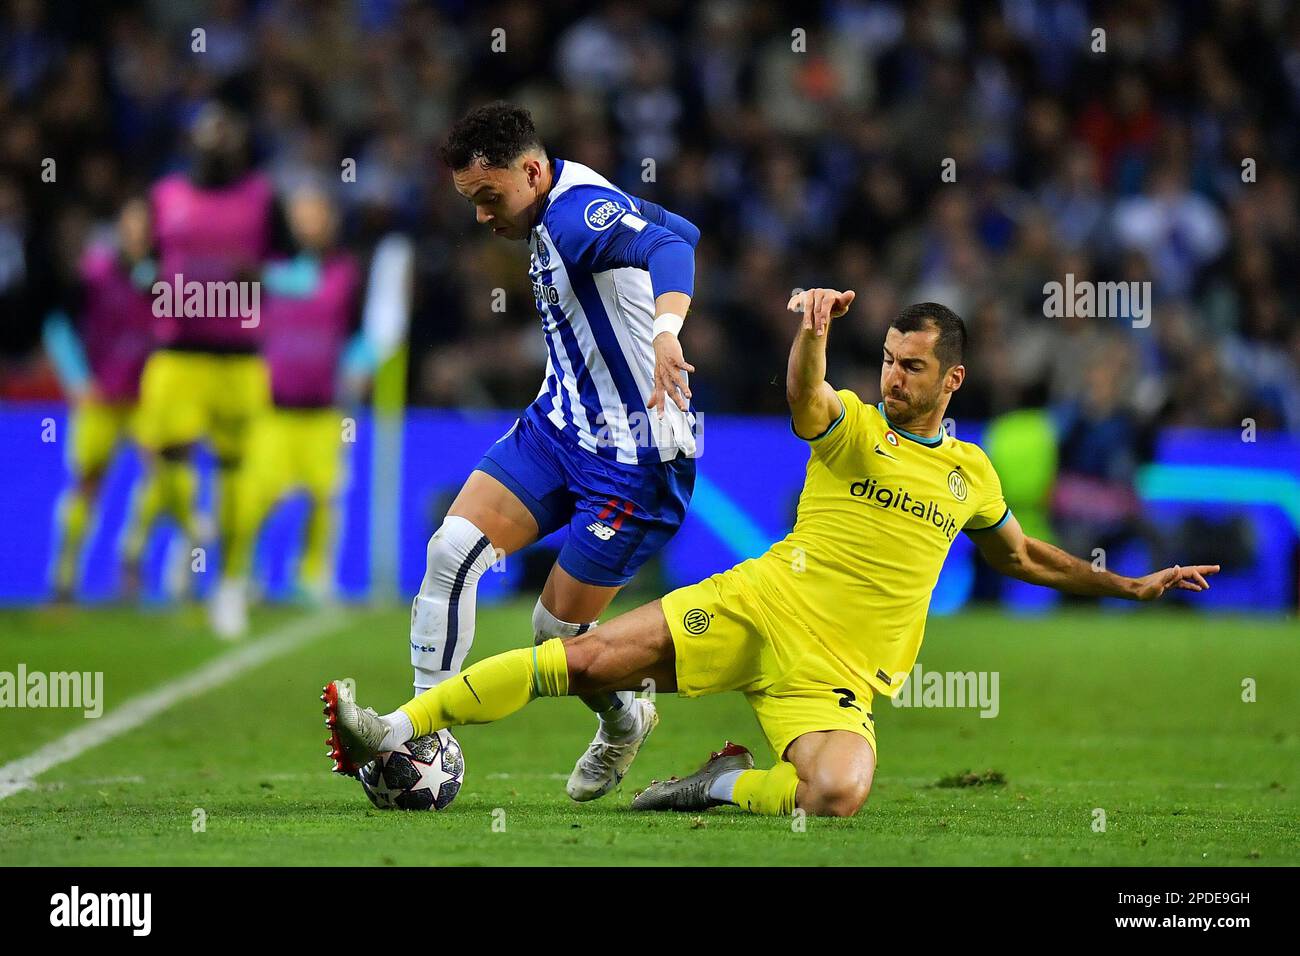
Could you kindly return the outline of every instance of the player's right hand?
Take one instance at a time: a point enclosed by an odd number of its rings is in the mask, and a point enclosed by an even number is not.
[[[803,316],[802,330],[813,331],[816,336],[824,335],[832,318],[838,318],[847,312],[856,295],[854,290],[839,291],[825,288],[816,288],[803,291],[792,296],[787,305],[789,311],[802,312]]]
[[[1168,591],[1177,589],[1197,591],[1208,590],[1210,586],[1206,578],[1220,571],[1220,565],[1216,565],[1178,566],[1161,570],[1137,579],[1137,586],[1134,592],[1134,599],[1141,601],[1148,601],[1160,598]]]

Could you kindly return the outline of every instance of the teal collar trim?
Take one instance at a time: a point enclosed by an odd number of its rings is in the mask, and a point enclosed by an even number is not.
[[[943,443],[944,433],[942,427],[937,435],[930,438],[920,436],[902,429],[890,422],[886,413],[883,400],[876,406],[889,427],[898,434],[912,441],[927,447],[937,447]]]

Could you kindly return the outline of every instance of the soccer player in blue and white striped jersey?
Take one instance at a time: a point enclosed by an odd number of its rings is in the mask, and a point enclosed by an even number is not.
[[[653,203],[634,198],[585,165],[548,156],[527,109],[495,102],[474,110],[453,126],[441,151],[459,193],[475,206],[477,221],[502,238],[529,242],[532,287],[548,351],[545,379],[536,399],[473,470],[428,546],[426,576],[414,604],[410,645],[416,694],[458,673],[474,640],[476,580],[496,561],[567,525],[568,535],[533,613],[534,639],[569,638],[590,631],[618,591],[679,528],[694,486],[697,428],[679,335],[693,292],[697,226]],[[566,790],[575,801],[592,800],[615,788],[658,719],[652,701],[623,692],[583,699],[600,717],[598,734],[576,765]]]

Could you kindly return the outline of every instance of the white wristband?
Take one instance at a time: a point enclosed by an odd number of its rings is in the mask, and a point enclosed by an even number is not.
[[[664,313],[656,317],[652,330],[652,341],[663,332],[671,332],[675,337],[679,333],[685,318],[675,313]]]

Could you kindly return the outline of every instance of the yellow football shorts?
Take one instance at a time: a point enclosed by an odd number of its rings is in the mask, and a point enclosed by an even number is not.
[[[142,375],[139,420],[140,441],[151,450],[188,445],[205,438],[209,439],[218,458],[239,459],[244,452],[251,423],[270,408],[270,386],[267,366],[260,355],[159,350],[150,356]]]
[[[135,404],[86,400],[75,405],[71,412],[70,428],[71,434],[69,463],[73,474],[79,477],[102,474],[111,463],[114,452],[123,440],[133,437],[136,409]]]
[[[876,749],[871,686],[844,672],[804,623],[773,598],[769,586],[760,583],[754,560],[745,562],[729,570],[667,594],[661,601],[675,648],[678,694],[693,697],[735,690],[744,693],[778,759],[784,759],[787,747],[801,734],[842,729],[862,736]]]
[[[317,409],[276,409],[253,424],[248,445],[247,476],[266,507],[293,490],[302,489],[318,499],[328,499],[338,492],[343,450],[343,413],[335,408]]]

